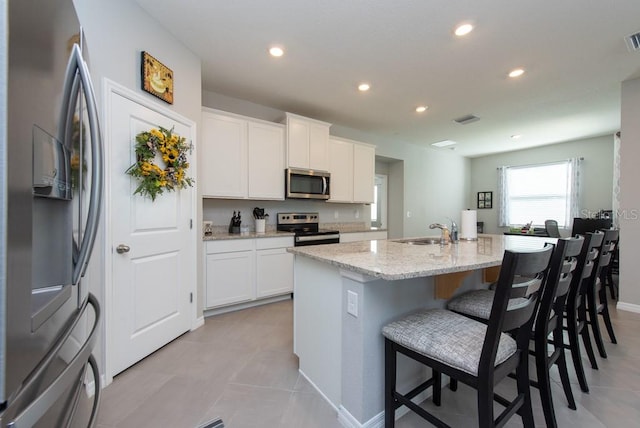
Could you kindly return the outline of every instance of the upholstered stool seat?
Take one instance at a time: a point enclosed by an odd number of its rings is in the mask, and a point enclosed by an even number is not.
[[[460,313],[475,318],[488,321],[495,294],[495,290],[475,290],[467,292],[455,297],[447,303],[447,308],[452,311]],[[508,310],[516,309],[521,305],[527,305],[527,299],[523,298],[514,298],[509,301],[508,306]]]
[[[477,375],[482,348],[485,339],[487,326],[482,323],[444,309],[437,309],[424,311],[412,314],[400,320],[387,325],[383,328],[382,332],[385,337],[409,349],[472,375]],[[505,361],[517,351],[516,341],[507,334],[502,333],[499,342],[495,362],[496,366]]]

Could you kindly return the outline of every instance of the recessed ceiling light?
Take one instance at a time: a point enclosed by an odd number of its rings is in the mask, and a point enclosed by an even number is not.
[[[455,28],[454,33],[455,35],[460,37],[469,34],[473,29],[474,28],[472,24],[466,23],[462,24]]]
[[[433,143],[430,145],[437,147],[446,147],[451,146],[457,144],[455,141],[449,140],[444,140],[434,143]]]
[[[283,56],[284,52],[284,50],[280,47],[276,46],[269,48],[269,53],[274,57],[279,57]]]
[[[518,68],[513,70],[507,75],[512,78],[513,78],[522,76],[525,72],[525,70],[521,68]]]
[[[367,83],[361,83],[360,85],[359,83],[358,89],[363,92],[368,91],[370,89],[370,85]]]
[[[428,108],[428,106],[418,106],[415,110],[416,112],[421,113],[425,112]]]
[[[514,140],[520,139],[523,136],[520,134],[514,134],[513,136],[512,134],[510,138]]]

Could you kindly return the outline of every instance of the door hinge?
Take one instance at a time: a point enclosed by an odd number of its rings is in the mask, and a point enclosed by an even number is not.
[[[191,291],[190,296],[190,303],[193,303],[193,294]]]
[[[190,229],[193,229],[193,221],[194,220],[190,219]]]
[[[190,140],[189,149],[189,154],[192,155],[193,149],[193,144],[192,140]]]

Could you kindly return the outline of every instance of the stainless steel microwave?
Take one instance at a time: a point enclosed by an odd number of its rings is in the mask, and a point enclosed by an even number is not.
[[[287,198],[304,199],[313,199],[328,200],[330,197],[330,173],[325,171],[312,170],[306,169],[289,168],[285,170],[285,193]]]

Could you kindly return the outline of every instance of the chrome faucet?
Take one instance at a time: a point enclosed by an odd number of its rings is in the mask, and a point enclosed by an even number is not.
[[[450,237],[449,229],[446,225],[439,223],[433,223],[429,225],[429,229],[433,229],[437,228],[441,229],[440,245],[444,245],[448,244]]]

